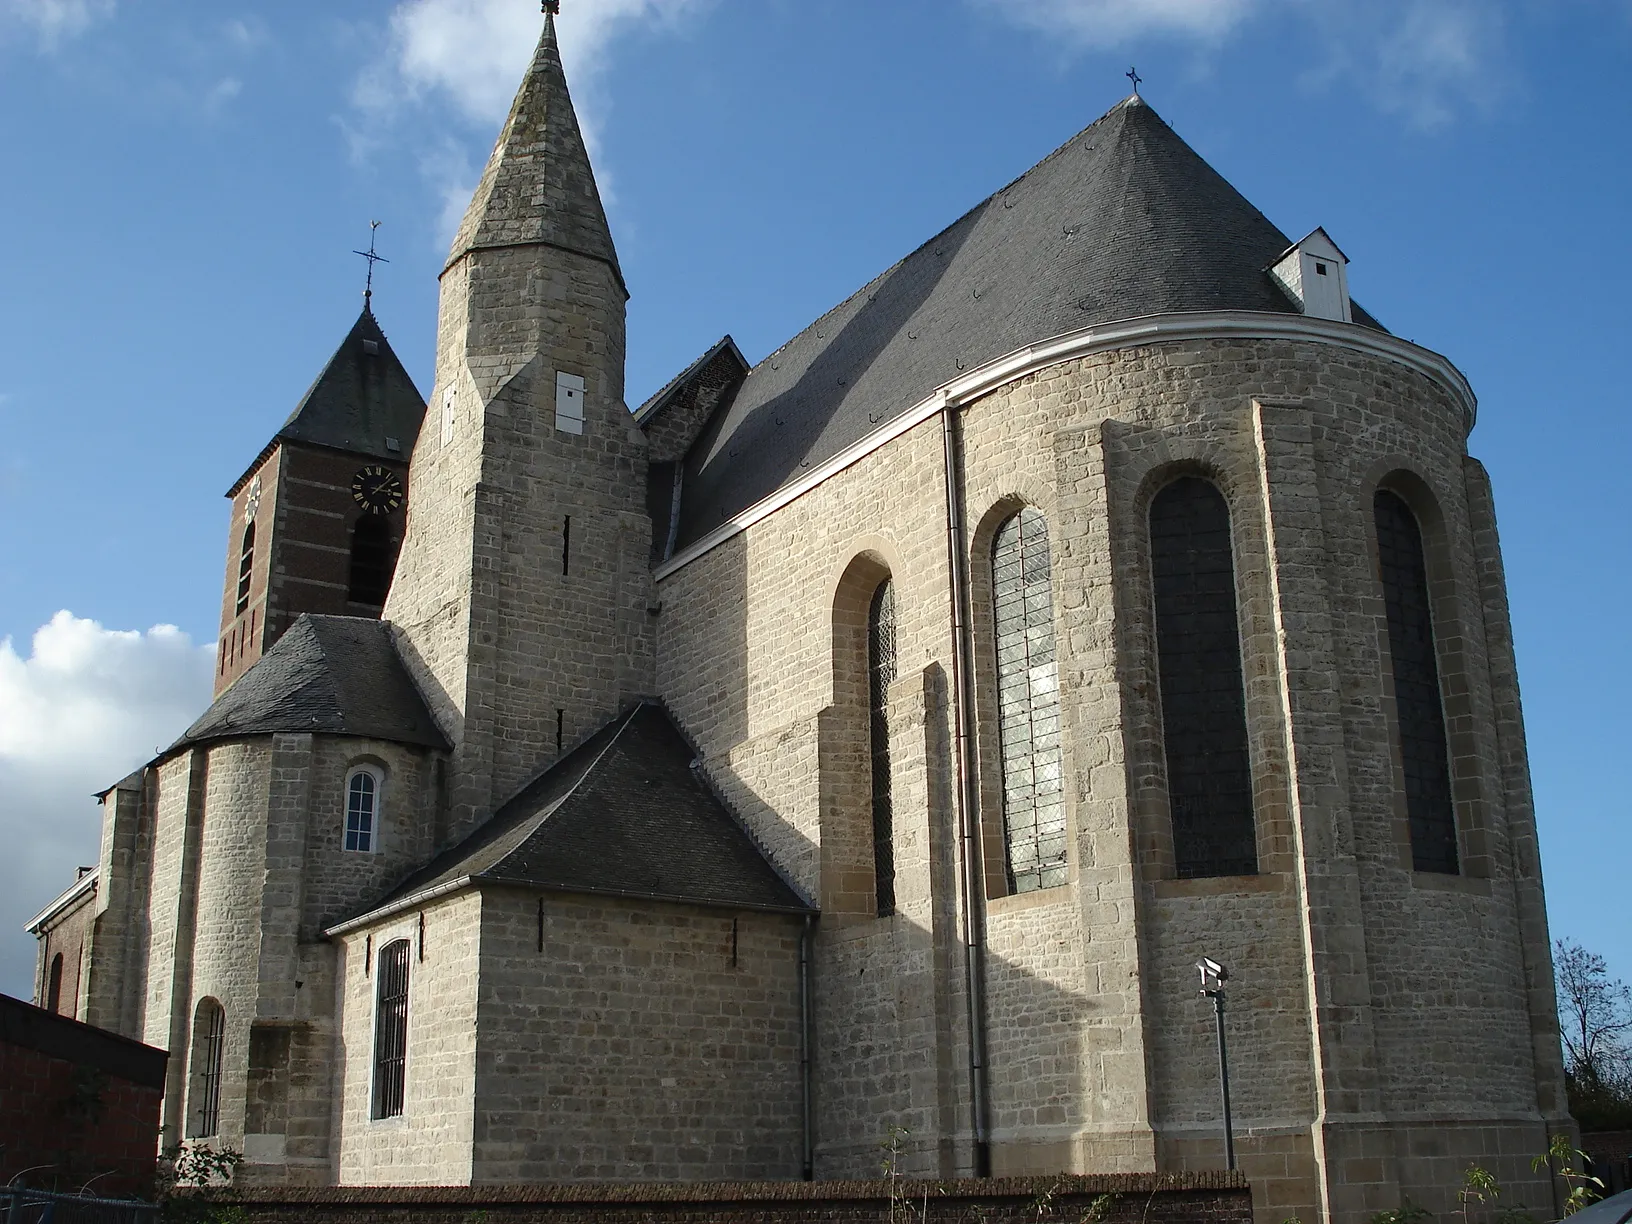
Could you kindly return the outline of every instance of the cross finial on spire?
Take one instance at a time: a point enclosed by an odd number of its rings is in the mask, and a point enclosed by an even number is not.
[[[1132,81],[1134,95],[1138,97],[1139,89],[1139,85],[1143,79],[1137,73],[1136,68],[1130,66],[1129,70],[1125,75]]]
[[[559,14],[560,6],[559,0],[542,0],[541,7],[542,12],[549,15],[554,16]]]
[[[377,254],[375,250],[375,234],[381,223],[376,220],[370,220],[371,229],[370,248],[366,251],[353,251],[368,260],[368,270],[365,285],[365,310],[371,309],[372,278],[375,262],[391,262],[384,257]]]

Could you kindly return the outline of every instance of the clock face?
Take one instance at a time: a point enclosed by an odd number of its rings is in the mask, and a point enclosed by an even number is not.
[[[369,465],[359,470],[354,477],[351,488],[353,498],[363,509],[372,514],[387,514],[399,509],[403,500],[403,488],[399,477],[390,470],[378,465]]]
[[[262,494],[262,485],[261,478],[258,473],[253,479],[246,494],[245,505],[245,522],[249,523],[255,520]]]

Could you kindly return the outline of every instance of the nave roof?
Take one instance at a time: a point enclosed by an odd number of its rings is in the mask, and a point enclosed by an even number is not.
[[[1203,311],[1299,312],[1266,272],[1290,240],[1178,136],[1141,98],[1129,97],[1032,168],[836,307],[754,367],[692,448],[685,470],[678,549],[695,542],[725,521],[899,416],[958,375],[1028,345],[1098,324],[1155,315]],[[1380,324],[1356,304],[1355,321],[1380,330]]]

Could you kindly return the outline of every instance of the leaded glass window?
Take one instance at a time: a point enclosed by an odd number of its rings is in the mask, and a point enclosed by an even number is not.
[[[406,1047],[409,992],[409,940],[401,939],[388,944],[380,950],[378,960],[374,1055],[373,1117],[377,1119],[401,1116],[404,1112]]]
[[[895,872],[893,852],[893,818],[888,720],[888,689],[896,677],[896,631],[893,583],[887,578],[876,590],[869,609],[868,633],[869,717],[873,838],[877,915],[886,916],[895,913]]]
[[[349,851],[370,852],[374,849],[380,787],[378,776],[371,770],[364,768],[353,771],[347,779],[345,849]]]
[[[1253,874],[1257,869],[1254,815],[1228,506],[1219,490],[1206,480],[1186,476],[1166,486],[1154,499],[1150,514],[1151,552],[1161,704],[1176,874],[1182,878]]]
[[[375,607],[383,606],[390,587],[395,561],[390,527],[384,519],[364,514],[354,525],[350,560],[348,601]]]
[[[1012,892],[1025,892],[1066,883],[1067,862],[1058,691],[1049,548],[1046,520],[1040,511],[1027,507],[1008,520],[996,535],[993,552],[993,586],[1003,813],[1008,883]]]
[[[1397,725],[1414,868],[1419,871],[1457,874],[1458,858],[1448,754],[1422,535],[1417,519],[1400,495],[1381,489],[1374,495],[1374,513],[1393,674]]]

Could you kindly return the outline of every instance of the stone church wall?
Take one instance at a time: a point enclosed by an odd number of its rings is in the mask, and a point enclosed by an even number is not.
[[[1514,1179],[1542,1138],[1558,1069],[1544,1054],[1551,1007],[1537,985],[1547,954],[1525,781],[1517,765],[1517,692],[1485,666],[1486,640],[1506,640],[1499,569],[1477,561],[1481,526],[1465,492],[1464,420],[1447,393],[1404,367],[1329,345],[1199,340],[1098,354],[1018,380],[964,411],[968,522],[973,530],[978,714],[986,819],[997,819],[988,589],[980,586],[996,521],[1022,503],[1049,515],[1072,852],[1070,884],[1046,893],[1004,899],[1001,873],[988,871],[989,1005],[996,1166],[1215,1168],[1221,1158],[1210,1009],[1197,997],[1192,962],[1205,952],[1233,968],[1231,1034],[1239,1147],[1264,1213],[1316,1210],[1317,1145],[1354,1209],[1431,1196],[1430,1160],[1493,1159]],[[901,674],[950,667],[939,422],[928,421],[663,581],[659,684],[732,801],[822,897],[823,1014],[846,1019],[823,1030],[819,1093],[875,1103],[870,1117],[821,1112],[822,1176],[859,1172],[867,1147],[861,1127],[906,1118],[925,1149],[965,1148],[962,1111],[911,1113],[903,1067],[851,1068],[851,1050],[900,1051],[902,1004],[932,994],[943,1034],[955,1033],[962,1002],[955,961],[943,955],[922,987],[907,932],[933,946],[934,919],[846,917],[845,869],[870,868],[842,839],[867,808],[854,710],[839,685],[845,567],[865,553],[896,575]],[[1156,487],[1176,472],[1209,474],[1230,503],[1261,874],[1250,878],[1173,879],[1150,607],[1146,514]],[[1440,878],[1410,871],[1384,666],[1386,643],[1370,541],[1371,489],[1399,469],[1431,492],[1445,522],[1434,592],[1464,874]],[[814,717],[820,794],[778,751],[809,759]],[[904,993],[891,1004],[869,984],[894,975]],[[1385,1115],[1402,1136],[1398,1148],[1373,1127]],[[1020,1094],[1010,1086],[1040,1076],[1048,1090]],[[1429,1156],[1411,1128],[1439,1130]]]
[[[335,1175],[339,1185],[463,1185],[471,1181],[476,1069],[477,997],[482,898],[470,890],[391,917],[340,938],[335,1001],[341,1018],[333,1071],[335,1124],[338,1152]],[[373,1056],[377,982],[375,959],[386,944],[397,939],[410,940],[408,1033],[404,1110],[400,1117],[372,1119]]]
[[[734,913],[638,900],[489,888],[483,894],[474,1181],[481,1183],[798,1178],[801,1165],[798,917],[748,911]]]

